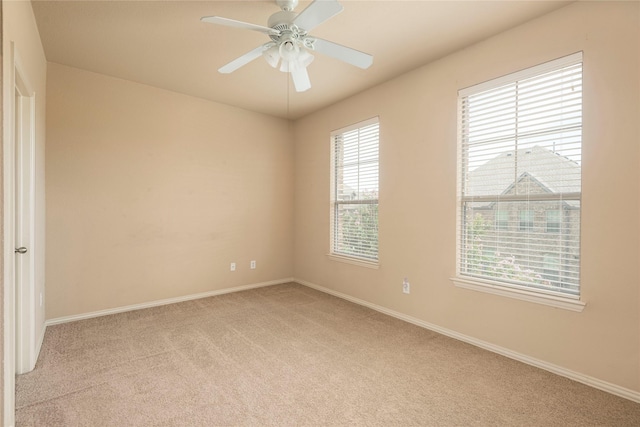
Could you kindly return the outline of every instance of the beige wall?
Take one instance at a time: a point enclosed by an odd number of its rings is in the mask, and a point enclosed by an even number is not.
[[[295,277],[367,301],[477,339],[629,389],[640,391],[640,279],[637,264],[639,257],[639,94],[639,3],[585,2],[571,5],[468,48],[295,122]],[[587,304],[582,314],[455,287],[449,279],[455,274],[456,204],[456,106],[458,90],[496,77],[579,51],[584,51],[584,113],[582,235],[582,298]],[[375,270],[328,260],[329,238],[329,132],[373,116],[381,117],[379,238],[380,244],[380,268]],[[411,295],[402,294],[402,277],[410,278]]]
[[[292,277],[293,149],[291,126],[287,121],[115,78],[50,63],[48,72],[47,209],[47,315],[49,319]],[[257,260],[257,269],[249,270],[250,260]],[[237,262],[237,272],[230,272],[230,262]]]

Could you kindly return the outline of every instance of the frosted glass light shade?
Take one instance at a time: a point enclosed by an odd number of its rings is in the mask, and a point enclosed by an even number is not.
[[[280,60],[280,53],[277,45],[274,44],[273,46],[263,52],[263,56],[268,63],[271,67],[275,68],[277,67]]]

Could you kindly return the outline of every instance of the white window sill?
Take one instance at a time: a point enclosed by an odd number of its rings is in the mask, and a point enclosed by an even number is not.
[[[380,268],[378,262],[344,256],[333,254],[327,254],[327,257],[331,260],[345,263],[358,266],[374,269]]]
[[[451,279],[455,286],[476,291],[512,298],[572,311],[578,312],[582,312],[586,303],[568,296],[553,295],[521,289],[511,288],[498,284],[483,280],[468,278],[455,277]]]

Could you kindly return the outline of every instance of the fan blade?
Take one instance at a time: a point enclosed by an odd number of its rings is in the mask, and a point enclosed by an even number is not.
[[[253,24],[235,20],[216,16],[209,16],[207,17],[202,17],[201,20],[203,22],[222,25],[243,29],[246,29],[261,32],[270,35],[279,35],[281,31],[263,26]]]
[[[232,72],[236,70],[254,60],[261,56],[264,51],[272,45],[268,42],[266,45],[262,45],[258,47],[236,59],[225,65],[218,70],[220,73],[227,74]]]
[[[340,60],[363,69],[366,69],[372,65],[373,60],[373,56],[323,39],[313,38],[314,40],[311,45],[313,50]]]
[[[311,88],[310,80],[306,68],[300,68],[290,72],[292,77],[296,91],[297,92],[303,92]]]
[[[315,0],[306,8],[293,20],[293,24],[308,32],[317,26],[339,13],[343,10],[343,6],[335,0]]]

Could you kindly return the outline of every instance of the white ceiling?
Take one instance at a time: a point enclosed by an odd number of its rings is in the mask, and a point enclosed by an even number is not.
[[[362,70],[318,53],[308,69],[313,88],[303,93],[296,93],[287,74],[272,68],[261,57],[231,74],[219,74],[216,69],[269,40],[265,34],[200,22],[200,17],[215,15],[266,26],[268,17],[279,10],[273,0],[251,1],[77,1],[47,0],[33,2],[33,8],[48,61],[108,75],[279,117],[298,118],[467,46],[565,5],[567,1],[382,1],[340,0],[345,10],[313,30],[311,34],[374,55],[374,63],[368,70]],[[301,0],[295,12],[301,12],[310,2]]]

